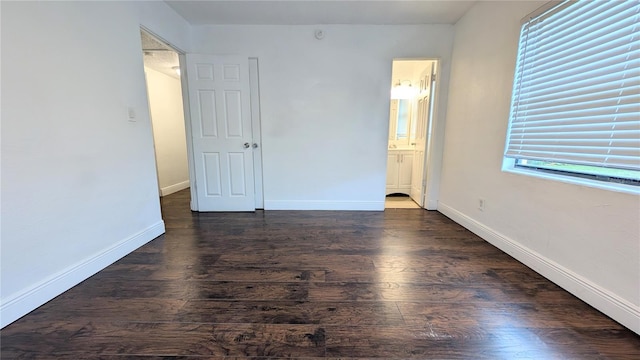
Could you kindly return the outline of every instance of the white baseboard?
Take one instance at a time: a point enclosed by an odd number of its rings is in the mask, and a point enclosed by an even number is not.
[[[505,236],[451,207],[439,201],[438,211],[493,245],[497,247],[519,261],[587,303],[633,331],[640,334],[640,308],[629,301],[605,289],[559,264]]]
[[[160,190],[161,196],[166,196],[179,191],[190,187],[190,181],[188,180],[176,184],[161,188]]]
[[[384,201],[333,201],[311,200],[264,200],[264,210],[330,210],[353,211],[384,211]]]
[[[430,210],[437,210],[438,208],[438,201],[436,200],[428,200],[426,204],[425,209]]]
[[[0,329],[30,312],[81,282],[165,232],[164,222],[162,220],[140,232],[131,236],[96,254],[41,281],[6,299],[2,299],[0,306]]]

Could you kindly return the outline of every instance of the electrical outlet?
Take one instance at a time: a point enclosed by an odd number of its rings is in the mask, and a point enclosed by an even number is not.
[[[478,201],[478,208],[480,211],[484,211],[485,207],[486,200],[482,198],[479,198]]]

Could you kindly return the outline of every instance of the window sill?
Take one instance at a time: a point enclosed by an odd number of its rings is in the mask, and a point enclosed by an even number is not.
[[[517,168],[512,165],[504,165],[502,171],[516,174],[529,176],[572,184],[606,190],[631,194],[640,195],[640,187],[631,185],[595,180],[567,175],[547,173],[542,171],[538,171],[533,169],[525,169],[518,167]]]

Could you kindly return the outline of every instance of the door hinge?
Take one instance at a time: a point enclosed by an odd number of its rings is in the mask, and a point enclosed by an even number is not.
[[[431,82],[435,82],[436,80],[436,74],[432,74],[431,77]]]

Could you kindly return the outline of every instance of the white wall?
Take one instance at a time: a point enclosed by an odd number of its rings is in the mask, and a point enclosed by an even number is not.
[[[638,196],[501,172],[502,157],[509,112],[510,100],[520,23],[520,19],[544,2],[478,2],[456,25],[451,76],[439,210],[466,226],[544,275],[636,332],[640,332],[640,202]],[[477,209],[479,197],[486,199],[486,208],[483,213]]]
[[[194,28],[194,52],[218,54],[240,54],[259,58],[265,209],[345,209],[382,210],[384,206],[387,143],[389,119],[389,97],[392,63],[393,58],[441,58],[443,69],[441,107],[444,116],[453,27],[448,25],[400,26],[371,26],[325,25],[321,26],[204,26]],[[326,31],[324,40],[316,40],[313,33],[317,27]]]
[[[165,231],[159,206],[151,130],[145,88],[139,29],[140,23],[172,42],[188,50],[189,26],[163,3],[83,2],[2,2],[2,76],[1,80],[2,124],[1,162],[2,172],[1,204],[2,210],[1,249],[1,326],[6,325]],[[128,122],[128,106],[137,112],[137,122]]]
[[[145,67],[149,101],[149,107],[151,115],[159,186],[162,196],[170,194],[189,187],[189,176],[186,139],[181,87],[180,80],[147,67]]]

